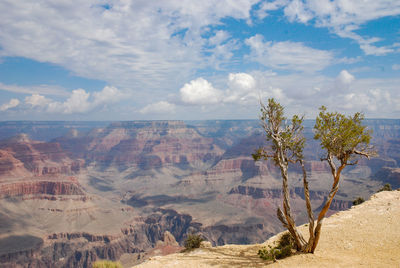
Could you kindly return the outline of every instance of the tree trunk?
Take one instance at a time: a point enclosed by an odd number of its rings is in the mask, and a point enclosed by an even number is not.
[[[307,175],[303,161],[301,159],[300,163],[302,168],[303,174],[303,183],[305,199],[308,216],[309,222],[309,239],[308,241],[301,250],[304,252],[311,252],[314,241],[315,236],[314,235],[314,217],[312,209],[311,204],[309,193],[308,183],[307,179]]]
[[[339,188],[340,172],[343,168],[341,167],[334,178],[334,182],[328,197],[322,209],[319,214],[317,222],[317,225],[314,231],[314,240],[311,247],[310,253],[314,253],[314,252],[319,240],[321,231],[322,223],[325,216],[328,211],[333,199]]]
[[[278,212],[278,218],[280,219],[282,223],[288,230],[294,239],[296,244],[297,250],[301,250],[304,246],[306,242],[302,235],[297,231],[296,227],[295,222],[291,214],[291,210],[289,200],[289,193],[287,180],[288,180],[287,166],[288,166],[286,162],[281,161],[280,166],[282,178],[283,201],[283,212],[286,221],[282,221],[281,217],[279,215],[281,213],[279,209]]]

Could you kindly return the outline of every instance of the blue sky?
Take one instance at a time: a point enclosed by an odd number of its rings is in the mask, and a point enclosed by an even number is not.
[[[369,118],[400,118],[400,2],[384,0],[293,0],[260,1],[256,0],[206,0],[199,2],[188,0],[145,1],[139,0],[104,1],[24,1],[2,0],[0,4],[1,10],[6,10],[0,18],[0,120],[136,120],[159,119],[257,119],[259,99],[276,98],[284,105],[289,114],[299,113],[313,119],[320,105],[346,113],[361,111]]]

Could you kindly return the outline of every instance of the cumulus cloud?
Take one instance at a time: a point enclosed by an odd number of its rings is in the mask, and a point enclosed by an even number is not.
[[[331,110],[336,110],[347,113],[353,113],[359,111],[365,112],[367,117],[392,117],[400,111],[398,86],[400,79],[357,78],[347,70],[342,70],[333,78],[322,74],[294,73],[280,75],[266,71],[257,71],[250,73],[230,73],[224,80],[222,76],[218,81],[226,81],[218,83],[219,101],[217,106],[214,102],[202,102],[201,107],[206,110],[213,109],[214,117],[221,117],[229,111],[230,118],[257,118],[260,99],[264,101],[272,97],[278,100],[285,108],[288,114],[303,113],[309,118],[315,118],[320,106],[325,105]]]
[[[256,83],[254,77],[249,74],[245,73],[230,73],[228,77],[228,88],[224,94],[224,102],[231,102],[244,103],[251,99],[257,98]]]
[[[191,104],[200,104],[198,105],[216,103],[220,101],[222,96],[222,92],[214,88],[212,84],[203,78],[200,77],[185,84],[180,90],[181,98],[184,103]]]
[[[38,94],[34,94],[25,98],[25,103],[31,107],[41,109],[50,113],[59,113],[66,114],[85,113],[91,111],[97,108],[105,105],[114,103],[120,100],[124,96],[118,89],[114,87],[106,86],[100,91],[92,93],[87,92],[83,89],[77,89],[73,90],[69,97],[63,102],[55,101],[44,96]]]
[[[343,96],[343,103],[339,104],[338,106],[345,109],[350,110],[354,110],[366,112],[380,112],[379,110],[383,108],[384,109],[392,106],[391,94],[387,91],[379,89],[371,89],[364,92],[354,93],[350,93]]]
[[[355,79],[355,77],[346,70],[342,70],[336,78],[335,83],[337,91],[338,90],[344,90],[348,89],[350,85]]]
[[[164,114],[162,115],[173,113],[175,112],[176,105],[168,102],[166,101],[158,101],[160,102],[150,104],[146,106],[140,110],[140,113],[145,114]]]
[[[275,76],[275,73],[265,72],[263,78],[268,77],[268,83],[259,76],[256,79],[253,75],[246,73],[230,73],[228,76],[227,83],[223,86],[224,88],[220,90],[214,88],[211,83],[201,78],[192,81],[181,88],[181,100],[185,103],[196,104],[205,106],[217,103],[231,105],[233,104],[242,106],[258,104],[259,99],[270,98],[272,97],[284,102],[289,103],[290,101],[280,87],[275,84],[280,84],[278,83],[272,84],[270,78]],[[261,89],[258,84],[264,84]]]
[[[25,97],[25,103],[30,105],[33,107],[44,107],[48,105],[48,104],[52,102],[52,101],[44,96],[37,94],[33,94],[33,95]]]
[[[48,109],[49,112],[54,113],[54,112],[67,114],[78,113],[83,113],[89,111],[91,107],[91,103],[88,102],[89,96],[90,94],[85,91],[86,90],[80,89],[75,89],[77,90],[73,90],[71,95],[66,101],[62,103],[58,102],[53,102],[49,104]]]
[[[20,103],[21,102],[17,99],[14,98],[9,101],[9,102],[4,104],[0,106],[0,111],[2,111],[2,112],[12,108],[17,107]]]
[[[245,73],[230,73],[229,76],[229,84],[230,88],[239,89],[247,91],[253,89],[255,86],[255,81],[253,77],[249,74]]]
[[[245,40],[245,43],[251,48],[250,59],[259,63],[273,68],[309,72],[313,72],[321,70],[330,65],[333,59],[333,55],[332,52],[311,48],[304,45],[304,43],[287,41],[281,42],[264,42],[261,35],[258,34]]]
[[[93,105],[96,106],[101,105],[107,103],[114,103],[120,100],[123,96],[123,95],[116,87],[110,86],[105,86],[102,91],[98,92],[94,92],[93,95],[94,100],[93,101]]]

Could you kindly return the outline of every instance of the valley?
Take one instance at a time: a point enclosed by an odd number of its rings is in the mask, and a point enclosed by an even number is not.
[[[1,122],[0,132],[0,267],[13,267],[13,265],[43,267],[89,267],[97,259],[121,260],[127,266],[142,262],[168,230],[181,246],[189,232],[200,233],[214,245],[261,243],[283,229],[276,217],[276,209],[282,202],[280,171],[270,162],[254,162],[251,156],[255,149],[264,144],[265,138],[257,120],[212,120],[206,121],[67,122]],[[357,166],[346,167],[340,189],[333,202],[329,214],[350,208],[353,200],[360,196],[366,199],[386,183],[390,183],[393,188],[400,188],[400,120],[369,119],[364,122],[373,132],[373,143],[379,156],[370,160],[361,160]],[[318,210],[328,193],[332,179],[326,164],[319,160],[323,155],[318,145],[312,138],[313,121],[305,121],[305,135],[308,143],[305,152],[311,199],[314,210]],[[306,222],[306,215],[300,168],[293,165],[289,170],[293,211],[299,224]],[[12,243],[8,241],[26,241],[23,243]]]

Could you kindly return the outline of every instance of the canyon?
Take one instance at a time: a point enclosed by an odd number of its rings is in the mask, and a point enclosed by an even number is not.
[[[254,162],[250,154],[265,143],[265,138],[257,120],[210,120],[204,121],[68,122],[0,122],[0,267],[90,267],[93,262],[99,259],[119,260],[127,266],[142,262],[157,250],[161,252],[178,251],[181,247],[162,244],[168,231],[181,246],[189,233],[199,233],[214,245],[260,243],[284,229],[276,218],[276,209],[282,202],[280,171],[269,161]],[[369,119],[364,122],[373,132],[373,144],[380,155],[370,160],[360,160],[359,164],[345,168],[340,189],[333,202],[329,214],[350,208],[353,200],[359,197],[367,198],[388,182],[395,188],[400,187],[400,120]],[[319,160],[323,155],[317,142],[312,139],[313,120],[305,120],[305,134],[307,141],[305,156],[313,208],[318,212],[328,193],[332,179],[327,165]],[[299,224],[306,222],[306,215],[300,168],[294,165],[290,167],[290,192],[293,212]]]

